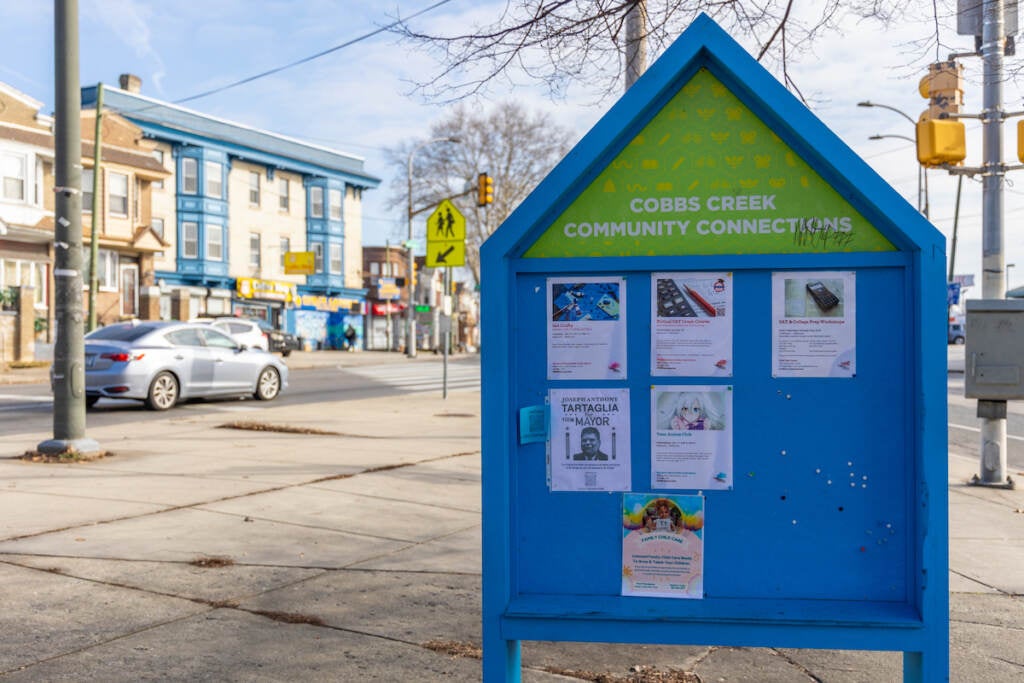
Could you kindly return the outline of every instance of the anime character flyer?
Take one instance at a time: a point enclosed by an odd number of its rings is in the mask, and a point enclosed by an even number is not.
[[[547,353],[548,357],[547,380],[582,379],[627,379],[626,348],[626,280],[621,277],[589,277],[585,278],[547,278]]]
[[[550,485],[552,491],[628,491],[631,487],[631,470],[629,400],[629,389],[568,389],[564,390],[550,390]]]
[[[651,467],[651,487],[657,489],[731,489],[733,480],[732,437],[733,433],[732,386],[675,386],[653,386],[651,393],[652,436]]]
[[[731,273],[694,272],[690,273],[652,273],[651,278],[651,318],[652,322],[651,349],[651,374],[658,376],[732,376],[733,296],[733,281]]]
[[[856,285],[855,273],[851,271],[805,272],[776,272],[772,274],[772,374],[776,377],[826,377],[853,378],[856,373]]]
[[[703,551],[704,497],[696,495],[688,496],[662,496],[646,493],[624,493],[623,498],[623,535],[622,596],[637,596],[703,599]]]

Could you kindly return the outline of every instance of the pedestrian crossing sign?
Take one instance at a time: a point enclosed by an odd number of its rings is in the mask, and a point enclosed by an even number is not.
[[[426,267],[431,268],[450,266],[465,266],[465,253],[466,223],[465,218],[450,200],[444,199],[431,214],[427,221],[427,240]]]

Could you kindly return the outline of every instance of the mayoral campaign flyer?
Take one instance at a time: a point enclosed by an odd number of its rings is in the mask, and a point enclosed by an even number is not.
[[[653,326],[651,338],[651,374],[657,376],[732,376],[733,298],[733,280],[731,272],[663,272],[651,274],[651,318]]]
[[[855,273],[851,271],[826,271],[820,272],[794,271],[772,273],[772,374],[776,377],[819,377],[850,378],[856,375],[856,284]]]
[[[580,389],[550,390],[550,485],[552,491],[628,491],[631,487],[631,463],[629,407],[629,389]]]
[[[627,379],[626,348],[626,280],[622,277],[594,277],[582,278],[547,278],[547,380],[599,379]]]
[[[703,551],[704,497],[698,495],[664,496],[648,493],[623,493],[622,596],[634,596],[703,599]]]
[[[733,488],[733,432],[732,387],[723,385],[707,386],[652,386],[651,391],[652,432],[651,437],[651,485],[653,489],[727,490]]]

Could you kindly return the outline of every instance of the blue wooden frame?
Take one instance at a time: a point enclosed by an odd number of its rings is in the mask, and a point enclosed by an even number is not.
[[[485,681],[520,680],[520,639],[885,650],[904,652],[904,681],[948,681],[948,555],[945,357],[945,245],[943,236],[707,16],[702,15],[610,110],[482,247],[483,373],[483,634]],[[562,589],[531,594],[521,589],[531,563],[550,561],[516,533],[537,526],[527,508],[562,505],[565,499],[541,490],[523,471],[536,475],[539,446],[517,444],[517,411],[559,384],[536,379],[544,348],[543,319],[534,303],[523,300],[546,275],[623,274],[638,282],[628,331],[641,341],[630,346],[631,384],[635,388],[650,380],[641,369],[648,363],[643,310],[644,278],[657,271],[728,270],[736,273],[737,287],[762,286],[768,271],[838,269],[855,270],[867,292],[881,285],[903,289],[895,296],[886,334],[894,340],[895,357],[884,360],[898,402],[900,454],[893,475],[906,484],[896,505],[906,526],[895,574],[905,594],[898,599],[798,599],[768,595],[734,599],[723,595],[695,601],[621,597],[611,592],[575,594],[573,580],[564,581]],[[897,248],[891,252],[778,255],[563,258],[523,258],[524,252],[701,67],[710,71]],[[864,339],[866,365],[883,355],[865,303],[858,315],[858,349]],[[753,380],[762,391],[767,382],[818,390],[814,383],[829,380],[770,380],[758,376]],[[729,505],[743,505],[743,491],[727,491]],[[736,335],[737,366],[747,342]],[[796,565],[789,569],[820,582],[808,569]],[[623,386],[608,382],[580,382],[588,386]],[[643,429],[634,422],[634,449]]]

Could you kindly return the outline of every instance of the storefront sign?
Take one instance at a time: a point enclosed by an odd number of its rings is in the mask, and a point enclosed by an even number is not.
[[[334,297],[330,297],[323,295],[314,295],[306,294],[296,299],[296,302],[304,308],[312,308],[319,311],[336,312],[340,310],[351,310],[353,306],[359,306],[361,309],[362,301],[354,299]]]
[[[315,273],[315,257],[314,252],[310,251],[294,252],[289,251],[284,254],[284,270],[285,274],[295,274],[310,275]]]
[[[239,298],[248,299],[258,299],[284,302],[289,303],[298,300],[298,295],[295,289],[295,283],[251,278],[238,278],[236,282],[236,291]]]

